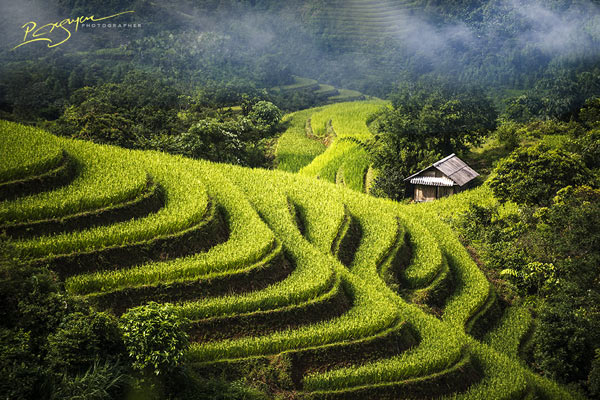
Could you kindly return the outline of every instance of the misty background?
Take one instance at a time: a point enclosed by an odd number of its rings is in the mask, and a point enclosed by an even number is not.
[[[197,90],[214,93],[221,103],[240,104],[242,94],[263,96],[272,87],[294,83],[294,75],[384,98],[400,83],[440,75],[455,82],[483,85],[501,108],[509,100],[537,87],[537,97],[542,97],[543,85],[562,76],[577,82],[576,74],[597,71],[600,40],[600,7],[597,1],[552,0],[426,1],[372,0],[328,1],[310,0],[287,2],[271,0],[210,1],[90,0],[13,1],[2,0],[0,14],[0,110],[5,118],[27,120],[59,118],[74,91],[84,87],[122,81],[130,70],[142,70],[172,82],[190,97]],[[34,20],[40,25],[78,16],[105,16],[128,10],[136,11],[105,22],[142,24],[142,28],[104,29],[79,28],[67,42],[49,49],[46,42],[31,43],[12,50],[23,38],[22,24]],[[275,99],[283,109],[290,110],[318,104],[320,99],[297,93],[295,100]],[[58,30],[50,35],[65,36]]]

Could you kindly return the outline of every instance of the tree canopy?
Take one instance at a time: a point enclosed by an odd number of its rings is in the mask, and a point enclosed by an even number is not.
[[[559,189],[571,185],[582,185],[591,180],[590,173],[579,155],[560,149],[552,149],[543,145],[538,145],[533,147],[516,149],[510,156],[500,162],[494,171],[495,175],[490,181],[490,185],[496,197],[504,201],[509,200],[520,204],[537,205],[549,205]]]
[[[393,198],[402,198],[404,194],[404,178],[444,156],[466,150],[469,145],[478,145],[496,126],[497,113],[493,105],[480,88],[458,86],[449,82],[435,80],[401,85],[392,97],[392,108],[384,108],[374,119],[372,126],[376,136],[375,166],[383,171],[376,183],[376,191]]]

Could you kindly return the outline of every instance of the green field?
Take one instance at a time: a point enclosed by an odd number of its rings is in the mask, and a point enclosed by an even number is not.
[[[2,142],[3,150],[17,155],[1,165],[0,175],[6,180],[41,174],[56,167],[57,155],[63,152],[80,166],[71,182],[36,194],[23,193],[1,203],[2,210],[11,210],[10,222],[45,218],[49,226],[73,215],[100,215],[112,206],[127,214],[129,201],[142,193],[149,179],[156,184],[162,200],[158,209],[137,209],[135,217],[88,226],[84,222],[63,233],[12,238],[21,263],[47,265],[56,272],[70,294],[88,300],[94,307],[118,314],[149,301],[176,303],[177,313],[193,321],[190,331],[193,341],[187,351],[186,362],[204,376],[218,376],[233,380],[242,377],[251,366],[268,365],[280,359],[282,372],[294,377],[286,395],[304,399],[372,399],[423,398],[506,399],[537,398],[568,399],[572,396],[552,382],[533,374],[518,361],[516,352],[532,321],[524,308],[497,315],[495,291],[443,219],[456,209],[451,205],[487,197],[484,187],[432,205],[407,205],[363,195],[368,155],[360,141],[370,135],[364,119],[384,103],[347,103],[299,112],[286,118],[291,122],[276,148],[280,172],[197,161],[155,152],[132,151],[56,137],[15,124],[2,123],[14,140]],[[330,120],[336,136],[326,151],[317,132],[308,138],[306,121],[310,118],[314,127]],[[16,150],[35,142],[47,151],[22,156]],[[54,206],[59,195],[65,199],[54,216],[30,210]],[[481,321],[500,320],[494,330]],[[119,168],[118,179],[103,179]]]

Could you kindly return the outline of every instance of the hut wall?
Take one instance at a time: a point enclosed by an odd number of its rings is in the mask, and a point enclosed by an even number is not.
[[[438,198],[449,196],[455,193],[454,188],[455,187],[438,187],[437,190],[438,190],[437,197]]]
[[[419,185],[415,185],[414,194],[414,200],[417,202],[423,202],[435,200],[437,192],[435,186]]]

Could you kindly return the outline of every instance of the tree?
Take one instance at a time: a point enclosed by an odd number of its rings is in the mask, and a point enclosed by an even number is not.
[[[520,204],[537,205],[549,205],[552,199],[559,189],[571,185],[586,184],[591,177],[589,171],[584,164],[580,156],[560,149],[551,149],[543,145],[538,145],[530,148],[523,148],[516,150],[508,157],[500,162],[494,171],[494,176],[489,183],[496,197],[503,201],[509,200]]]
[[[129,148],[140,148],[140,142],[155,136],[179,133],[184,126],[177,116],[180,104],[179,92],[168,82],[159,75],[134,71],[127,74],[122,82],[82,88],[74,92],[70,99],[71,105],[67,107],[52,129],[56,133],[77,138],[85,139],[104,144],[113,144]]]
[[[550,297],[540,309],[538,324],[533,337],[534,349],[534,360],[536,367],[546,375],[565,383],[586,380],[592,367],[594,355],[594,350],[598,340],[599,320],[587,311],[598,307],[593,304],[599,300],[588,296],[582,296],[580,292],[563,289]]]
[[[39,399],[66,398],[63,388],[70,387],[70,394],[98,392],[106,389],[115,396],[103,398],[118,398],[117,393],[126,383],[117,360],[123,356],[123,347],[119,330],[114,320],[105,314],[97,314],[65,293],[55,276],[46,269],[13,264],[10,260],[14,258],[9,241],[0,236],[0,374],[4,377],[0,381],[0,398],[21,399]],[[85,374],[95,379],[80,380],[73,375],[87,370],[91,372]],[[96,364],[106,362],[106,368],[93,368]],[[99,398],[90,396],[81,396],[76,398]]]
[[[398,199],[404,196],[404,181],[406,177],[442,157],[451,153],[463,151],[470,145],[479,144],[487,134],[495,128],[497,115],[491,103],[479,89],[471,87],[459,87],[446,82],[434,81],[403,85],[392,98],[392,108],[384,108],[373,119],[371,127],[375,132],[376,144],[374,153],[375,167],[382,171],[375,183],[374,191]]]
[[[596,127],[600,127],[600,97],[589,98],[585,103],[584,106],[579,112],[579,120],[587,126],[591,128]]]
[[[270,102],[266,101],[258,101],[252,108],[252,109],[248,115],[254,124],[264,127],[269,133],[278,125],[281,120],[282,116],[282,112],[277,106]]]
[[[422,81],[416,84],[403,84],[392,98],[393,109],[386,110],[379,119],[378,130],[381,135],[393,135],[401,137],[410,142],[418,144],[419,148],[433,150],[445,154],[466,150],[468,145],[478,145],[496,126],[497,114],[491,102],[480,88],[469,86],[461,86],[438,80],[439,81]]]
[[[587,186],[575,187],[569,186],[559,191],[550,207],[538,210],[537,215],[539,219],[536,229],[540,241],[541,253],[551,262],[558,266],[562,276],[577,284],[580,288],[600,291],[600,232],[598,228],[600,224],[600,189],[593,189]]]

